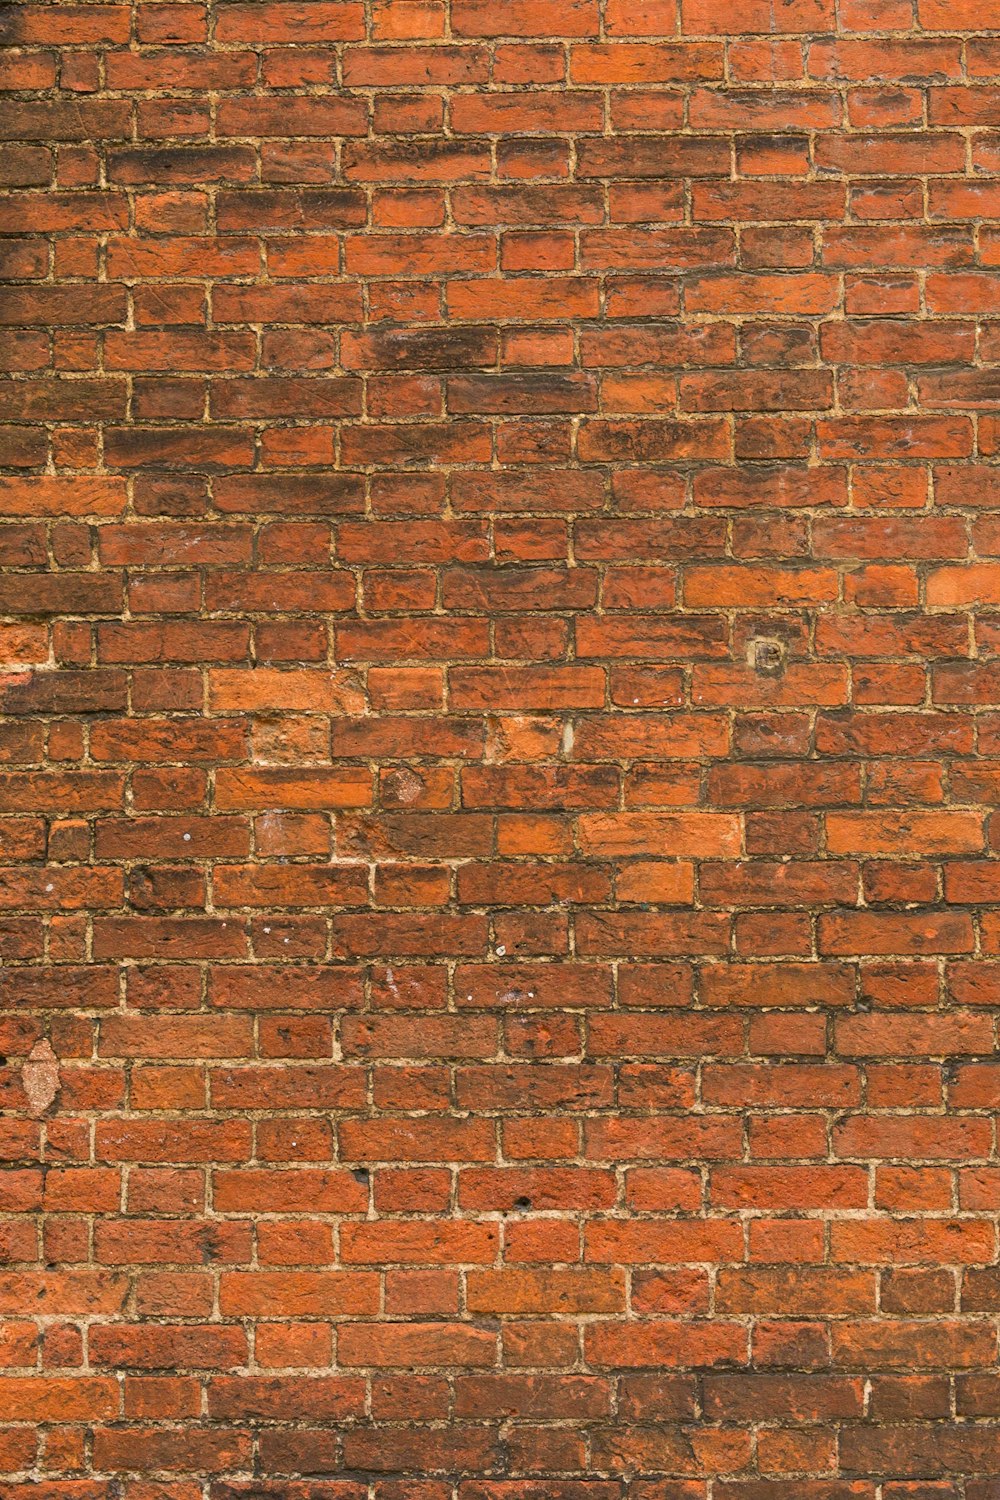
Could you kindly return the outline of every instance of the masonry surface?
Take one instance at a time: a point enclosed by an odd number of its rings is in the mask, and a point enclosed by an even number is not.
[[[0,1500],[996,1500],[999,1495],[1000,937],[1000,8],[990,0],[221,0],[217,3],[17,4],[3,18],[0,562]]]

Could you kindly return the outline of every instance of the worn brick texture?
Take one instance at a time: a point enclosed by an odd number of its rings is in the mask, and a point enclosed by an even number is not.
[[[1000,1164],[994,1127],[1000,1081],[1000,4],[995,0],[269,0],[118,4],[10,5],[3,16],[0,576],[0,1500],[996,1500],[1000,1493]]]

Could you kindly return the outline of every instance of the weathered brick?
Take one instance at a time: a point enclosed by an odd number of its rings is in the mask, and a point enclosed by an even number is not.
[[[33,4],[4,13],[0,271],[4,274],[0,448],[0,1054],[0,1313],[0,1492],[21,1500],[449,1500],[751,1500],[990,1499],[997,1470],[995,1131],[1000,751],[999,377],[1000,45],[976,0],[606,0],[150,0]]]

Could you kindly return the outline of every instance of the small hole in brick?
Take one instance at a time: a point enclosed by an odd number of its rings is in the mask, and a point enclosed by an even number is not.
[[[524,1211],[531,1209],[531,1199],[527,1197],[519,1197],[515,1202],[514,1206],[517,1210]]]

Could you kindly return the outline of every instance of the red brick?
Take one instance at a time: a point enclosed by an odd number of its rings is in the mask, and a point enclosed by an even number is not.
[[[0,548],[0,1046],[3,1068],[0,1491],[20,1499],[72,1500],[430,1500],[622,1500],[779,1500],[793,1490],[810,1500],[985,1500],[996,1469],[995,1068],[1000,645],[997,203],[999,46],[973,0],[642,0],[377,0],[187,0],[14,6],[5,29],[5,306]]]

